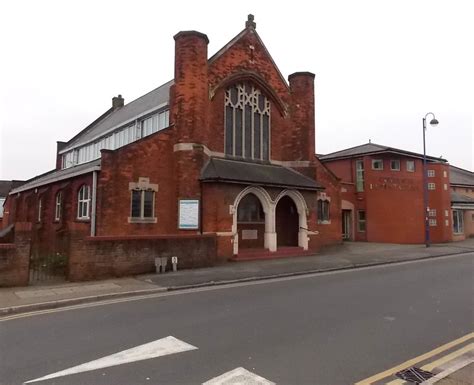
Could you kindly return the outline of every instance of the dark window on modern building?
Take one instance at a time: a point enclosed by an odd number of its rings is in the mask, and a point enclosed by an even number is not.
[[[453,215],[453,232],[457,234],[461,234],[464,232],[463,215],[463,211],[461,210],[454,210],[452,211]]]
[[[390,167],[392,171],[400,171],[400,160],[396,159],[395,160],[391,160],[390,163]]]
[[[270,138],[270,119],[271,105],[269,100],[263,95],[261,91],[250,84],[247,83],[243,84],[236,84],[227,89],[225,95],[225,154],[228,155],[250,159],[263,160],[269,160]]]

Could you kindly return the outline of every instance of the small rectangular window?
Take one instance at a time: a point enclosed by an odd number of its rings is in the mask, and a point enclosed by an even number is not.
[[[437,220],[432,218],[430,218],[429,221],[429,225],[432,226],[437,226]]]
[[[449,217],[449,210],[445,210],[445,217]]]
[[[428,190],[435,190],[436,186],[435,187],[435,183],[428,183]]]
[[[330,202],[327,200],[318,199],[318,212],[317,210],[318,217],[318,221],[321,222],[328,222],[330,218],[329,213],[329,208]]]
[[[430,209],[429,212],[429,216],[432,217],[436,217],[437,211],[436,213],[436,209]]]
[[[394,171],[400,171],[400,160],[391,160],[390,162],[391,170]]]
[[[444,178],[447,178],[447,171],[445,170],[444,169],[443,174]]]
[[[366,215],[365,211],[361,210],[359,210],[358,213],[358,222],[357,220],[358,230],[360,232],[365,232],[366,230]]]
[[[383,160],[379,159],[373,159],[372,162],[372,169],[375,170],[383,170]]]
[[[448,190],[448,186],[445,182],[444,186],[444,190],[447,191]]]
[[[413,160],[407,160],[406,163],[406,170],[409,172],[415,172],[415,161]]]
[[[427,176],[430,177],[435,177],[435,170],[427,170]]]

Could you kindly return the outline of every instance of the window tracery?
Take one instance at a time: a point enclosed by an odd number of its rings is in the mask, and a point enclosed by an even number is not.
[[[270,144],[270,117],[271,105],[269,100],[259,89],[248,83],[240,83],[232,86],[227,89],[225,95],[225,151],[226,155],[258,160],[269,160]]]

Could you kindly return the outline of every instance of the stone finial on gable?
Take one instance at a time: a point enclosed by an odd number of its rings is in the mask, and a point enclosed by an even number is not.
[[[254,16],[255,15],[249,14],[245,25],[246,27],[247,28],[256,29],[256,23],[254,21]]]

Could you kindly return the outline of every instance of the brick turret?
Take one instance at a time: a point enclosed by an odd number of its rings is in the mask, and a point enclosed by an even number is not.
[[[292,74],[288,77],[292,98],[291,113],[294,126],[293,130],[292,157],[295,160],[309,160],[313,159],[315,152],[315,124],[314,101],[314,82],[315,74],[308,72],[297,72]]]
[[[209,41],[206,35],[196,31],[182,31],[174,36],[175,42],[175,80],[174,94],[175,98],[174,103],[175,108],[174,115],[177,137],[177,142],[201,142],[202,131],[207,127],[208,107],[209,100],[208,89],[208,79],[207,48]]]

